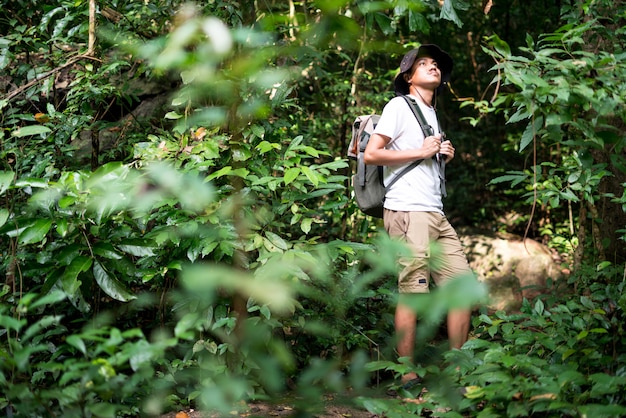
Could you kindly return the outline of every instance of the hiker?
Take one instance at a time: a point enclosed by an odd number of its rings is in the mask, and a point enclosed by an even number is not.
[[[411,295],[428,293],[431,276],[436,285],[440,286],[448,280],[471,271],[457,234],[444,215],[442,198],[445,194],[445,164],[450,162],[456,154],[451,141],[444,138],[435,111],[436,98],[450,78],[453,64],[451,57],[437,46],[432,44],[424,44],[406,54],[400,63],[400,73],[394,80],[396,97],[390,100],[385,106],[364,153],[365,163],[384,166],[385,185],[406,166],[419,159],[424,160],[388,188],[384,202],[384,226],[390,237],[400,239],[410,247],[413,254],[412,258],[399,260],[402,267],[398,280],[399,298],[395,314],[395,327],[398,355],[413,360],[417,316],[414,310],[405,303]],[[448,312],[447,323],[450,348],[459,348],[466,342],[470,324],[470,310],[461,309]],[[415,115],[402,95],[409,95],[419,107],[426,121],[434,131],[433,135],[425,136]],[[429,246],[435,242],[441,250],[442,263],[432,263]],[[418,377],[414,372],[402,376],[402,384],[415,381]]]

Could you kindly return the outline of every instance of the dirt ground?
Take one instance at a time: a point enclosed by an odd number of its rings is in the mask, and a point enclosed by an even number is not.
[[[283,403],[273,404],[261,402],[250,402],[243,408],[239,408],[240,412],[234,411],[226,416],[231,417],[244,417],[248,418],[265,417],[288,417],[295,416],[296,412],[293,407],[287,403]],[[324,400],[325,407],[323,412],[312,414],[317,418],[375,418],[379,416],[363,409],[340,402],[331,397],[326,397]],[[220,418],[225,415],[205,413],[191,409],[176,412],[172,412],[161,416],[160,418]]]
[[[272,405],[260,403],[254,403],[249,405],[249,411],[237,414],[227,415],[230,417],[288,417],[294,414],[293,408],[287,405]],[[339,405],[331,405],[326,408],[325,412],[313,415],[318,418],[374,418],[379,416],[363,410],[352,407]],[[198,411],[190,410],[185,411],[175,412],[162,416],[162,418],[216,418],[221,416],[217,415],[204,414]]]

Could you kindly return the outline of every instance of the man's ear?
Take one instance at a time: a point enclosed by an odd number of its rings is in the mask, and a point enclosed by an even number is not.
[[[407,72],[405,73],[404,73],[403,77],[406,82],[409,83],[410,79],[411,79],[411,75]]]

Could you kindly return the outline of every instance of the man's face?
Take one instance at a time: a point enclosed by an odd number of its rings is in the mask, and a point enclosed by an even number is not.
[[[433,90],[437,88],[441,83],[441,72],[435,60],[428,56],[420,56],[415,61],[412,68],[412,74],[408,77],[407,82],[410,84]]]

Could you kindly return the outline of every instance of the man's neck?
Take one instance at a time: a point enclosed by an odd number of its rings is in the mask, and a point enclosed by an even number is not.
[[[434,91],[427,89],[414,86],[410,86],[409,93],[420,98],[423,103],[424,104],[431,107],[433,106]]]

